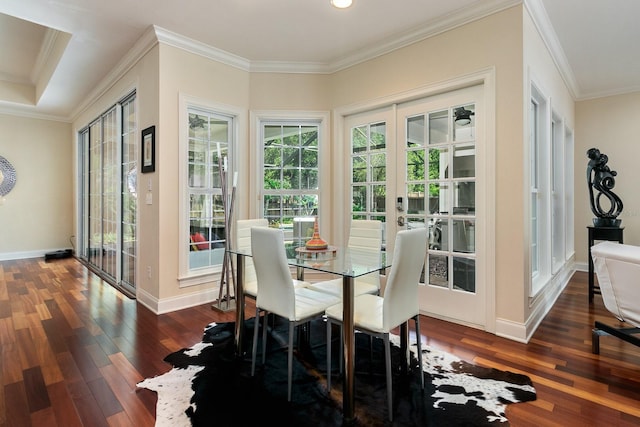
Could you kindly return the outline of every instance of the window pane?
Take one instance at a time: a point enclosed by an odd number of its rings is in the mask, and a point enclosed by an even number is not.
[[[429,185],[429,213],[434,214],[448,214],[449,206],[449,185],[446,183],[433,183]]]
[[[301,151],[301,166],[307,168],[317,168],[318,164],[318,152],[317,148],[303,148]]]
[[[474,177],[475,175],[475,149],[473,145],[458,145],[454,147],[453,166],[453,178]]]
[[[204,140],[208,139],[208,128],[204,125],[207,121],[205,116],[198,114],[192,111],[189,115],[189,138],[195,138],[200,140]]]
[[[385,121],[380,123],[370,125],[370,139],[371,141],[370,146],[370,150],[382,150],[386,148],[386,125]]]
[[[441,148],[429,149],[429,179],[448,179],[449,177],[448,165],[449,159],[449,151],[447,147]]]
[[[371,212],[385,212],[386,210],[385,206],[386,196],[386,185],[372,185],[371,190],[372,188],[372,192],[373,198]]]
[[[264,204],[263,208],[264,212],[264,217],[268,219],[271,225],[276,222],[279,223],[279,220],[282,215],[281,210],[281,196],[264,196]]]
[[[275,166],[279,167],[283,164],[282,155],[282,151],[280,146],[266,146],[264,150],[264,163],[265,167],[271,167]]]
[[[471,181],[466,182],[462,181],[454,182],[454,190],[455,196],[453,210],[453,214],[471,215],[475,215],[475,182]]]
[[[189,167],[189,186],[196,188],[203,188],[207,185],[206,176],[206,166],[201,164],[200,165],[190,164]]]
[[[366,209],[366,199],[367,201],[366,192],[366,186],[361,185],[359,186],[352,186],[352,203],[353,204],[352,209],[354,212],[364,212]]]
[[[448,251],[450,250],[449,243],[449,237],[448,228],[449,220],[442,218],[431,218],[429,223],[430,235],[430,248],[435,250]]]
[[[286,169],[282,171],[283,181],[283,188],[292,189],[300,189],[299,180],[299,169]]]
[[[475,280],[475,259],[464,258],[453,256],[453,285],[454,289],[470,292],[475,292],[476,287]]]
[[[367,166],[366,157],[362,156],[354,156],[352,159],[352,182],[357,183],[363,183],[367,181]]]
[[[414,184],[408,185],[407,202],[407,214],[424,214],[426,210],[426,205],[425,188],[424,184]]]
[[[407,128],[406,132],[407,136],[407,148],[422,147],[425,145],[425,118],[423,114],[418,116],[407,118]]]
[[[386,181],[386,155],[383,153],[379,154],[375,154],[371,155],[371,181],[375,182]]]
[[[442,111],[434,112],[429,114],[429,144],[436,144],[448,142],[449,139],[448,134],[448,121],[449,113],[447,109]]]
[[[462,141],[474,139],[475,121],[475,104],[469,104],[464,106],[454,108],[453,126],[454,134],[454,141]],[[461,120],[456,120],[456,113],[459,118],[461,112],[463,116]]]
[[[425,154],[424,150],[414,150],[406,152],[407,160],[406,158],[407,170],[407,181],[425,180],[425,162],[424,160]]]
[[[302,176],[301,177],[301,189],[319,189],[318,176],[318,170],[303,169],[301,172]]]
[[[448,257],[444,255],[428,254],[427,259],[428,268],[429,276],[428,281],[429,285],[437,286],[441,287],[448,288],[448,279],[449,275],[448,270]]]
[[[300,146],[299,131],[299,126],[283,126],[283,145],[290,146]]]
[[[285,147],[283,151],[283,156],[282,167],[300,167],[300,152],[299,148],[295,147],[296,148]]]
[[[368,146],[368,135],[367,126],[360,126],[352,129],[352,152],[355,153],[366,151]]]
[[[318,143],[318,127],[314,125],[315,126],[301,126],[301,137],[302,145],[306,147],[314,147],[317,151]]]

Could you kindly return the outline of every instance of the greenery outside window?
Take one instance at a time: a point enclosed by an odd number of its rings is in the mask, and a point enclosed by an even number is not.
[[[261,125],[262,177],[262,216],[269,221],[270,226],[279,227],[285,231],[285,238],[288,243],[296,247],[304,245],[312,235],[314,218],[318,213],[320,197],[319,157],[320,123],[316,121],[263,121]]]
[[[355,127],[351,129],[351,219],[358,219],[381,220],[384,229],[386,221],[387,173],[387,143],[386,139],[387,127],[386,121],[370,123]],[[385,245],[385,234],[383,230],[383,248]]]

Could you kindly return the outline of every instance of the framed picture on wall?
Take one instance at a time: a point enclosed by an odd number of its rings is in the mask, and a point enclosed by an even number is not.
[[[150,126],[142,131],[142,173],[147,173],[155,171],[155,126]]]

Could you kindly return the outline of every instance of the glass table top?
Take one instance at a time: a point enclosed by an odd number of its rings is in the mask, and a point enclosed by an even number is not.
[[[375,251],[357,248],[339,247],[330,246],[327,250],[315,251],[310,255],[308,250],[303,254],[298,253],[293,247],[287,247],[287,256],[289,265],[295,267],[308,269],[354,278],[387,268],[391,266],[391,257],[387,257],[385,252],[381,251]],[[240,249],[230,249],[229,252],[235,254],[245,256],[252,256],[251,251]]]

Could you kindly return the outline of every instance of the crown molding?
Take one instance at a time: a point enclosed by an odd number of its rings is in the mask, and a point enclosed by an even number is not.
[[[250,61],[244,58],[214,47],[205,44],[162,28],[157,26],[153,26],[158,42],[178,48],[231,66],[246,71],[250,71]]]
[[[579,87],[575,79],[574,74],[555,32],[541,0],[524,0],[524,5],[530,16],[537,30],[550,53],[555,64],[559,71],[573,98],[577,99],[580,95]]]

